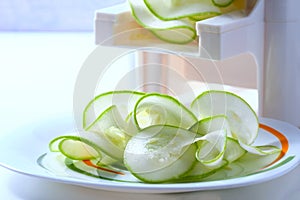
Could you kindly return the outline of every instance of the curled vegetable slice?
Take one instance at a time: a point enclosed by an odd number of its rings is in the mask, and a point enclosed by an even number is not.
[[[120,90],[118,91],[111,91],[104,93],[100,94],[90,101],[86,106],[83,112],[83,128],[85,129],[91,125],[97,118],[100,114],[104,112],[105,110],[114,105],[119,109],[122,116],[124,118],[131,112],[136,102],[139,98],[145,94],[146,93],[136,91],[126,90]]]
[[[194,99],[191,105],[191,110],[200,118],[204,118],[217,115],[224,115],[227,117],[228,123],[230,127],[232,137],[240,141],[245,144],[249,145],[253,143],[257,136],[259,128],[258,118],[255,112],[247,102],[239,96],[230,92],[218,90],[210,90],[205,92],[204,92]]]
[[[196,38],[196,33],[194,25],[191,21],[187,20],[178,20],[166,21],[162,20],[157,17],[149,10],[144,1],[140,0],[129,0],[131,8],[132,14],[136,21],[142,26],[147,29],[151,31],[159,38],[165,41],[172,43],[180,44],[184,44],[188,43],[192,41]]]
[[[212,0],[213,4],[220,7],[226,7],[230,5],[234,0]]]
[[[196,153],[196,157],[198,161],[199,161],[204,165],[209,168],[217,168],[221,166],[223,162],[223,159],[226,148],[227,139],[225,130],[219,130],[207,134],[204,136],[197,139],[196,140],[199,147]]]
[[[132,181],[137,182],[141,181],[153,183],[170,182],[185,182],[221,179],[247,175],[273,162],[284,150],[270,144],[253,143],[257,134],[258,119],[251,107],[240,96],[224,91],[211,90],[203,93],[194,99],[191,105],[192,111],[174,97],[165,94],[153,93],[137,93],[130,91],[117,92],[117,101],[112,101],[114,92],[106,93],[91,101],[85,112],[89,113],[94,105],[101,106],[97,110],[98,115],[94,120],[92,116],[82,132],[58,137],[49,142],[50,156],[57,158],[59,162],[52,162],[46,158],[45,162],[40,162],[44,167],[50,163],[50,169],[56,169],[62,167],[61,162],[62,158],[67,158],[65,163],[69,169],[97,177],[98,170],[101,170],[101,176],[113,178],[113,180],[128,181],[129,174]],[[127,133],[133,129],[133,134]],[[64,170],[58,170],[62,175]],[[121,180],[118,176],[124,176]],[[117,102],[116,106],[111,104]]]
[[[86,137],[88,138],[92,137],[96,140],[98,144],[106,154],[118,160],[123,160],[123,153],[126,146],[128,140],[131,136],[126,132],[126,124],[125,120],[123,120],[121,115],[117,107],[114,105],[105,110],[90,126],[86,128],[86,132],[82,134],[82,137]]]
[[[133,16],[140,25],[149,30],[160,39],[167,42],[177,44],[186,44],[191,42],[196,39],[196,35],[195,22],[202,20],[235,10],[241,9],[245,9],[245,0],[239,0],[235,1],[231,0],[129,0],[129,2]]]
[[[194,124],[197,120],[196,116],[186,107],[174,97],[168,95],[156,93],[150,93],[145,95],[138,100],[134,109],[133,116],[134,114],[134,120],[138,128],[142,129],[143,128],[153,125],[171,125],[187,129]]]
[[[145,3],[148,8],[153,14],[154,15],[160,19],[165,20],[172,20],[179,19],[187,17],[203,15],[205,15],[209,13],[216,13],[221,14],[220,8],[216,7],[211,0],[163,0],[165,1],[159,0],[144,0]]]
[[[193,141],[194,141],[196,134],[185,129],[167,125],[153,125],[139,131],[141,132],[130,139],[126,147],[124,154],[124,162],[126,166],[131,172],[134,175],[142,181],[154,183],[175,181],[179,179],[192,168],[196,161],[195,154],[197,148]]]
[[[240,146],[248,152],[253,154],[262,155],[269,155],[277,153],[281,151],[281,149],[277,147],[272,145],[256,146],[248,145],[241,142],[240,141]]]
[[[50,151],[55,152],[60,152],[67,157],[74,160],[82,160],[99,158],[99,160],[102,156],[101,153],[101,149],[97,144],[90,140],[77,136],[72,136],[69,135],[65,136],[61,136],[56,138],[51,141],[49,145]]]

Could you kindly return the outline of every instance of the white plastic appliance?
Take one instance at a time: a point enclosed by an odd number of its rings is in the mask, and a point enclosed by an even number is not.
[[[295,126],[300,127],[300,34],[300,17],[299,13],[300,4],[300,0],[248,0],[246,12],[235,11],[205,20],[196,23],[196,29],[201,41],[197,47],[192,45],[187,47],[189,52],[185,52],[181,55],[191,56],[195,57],[195,52],[199,59],[206,58],[208,54],[213,60],[224,60],[243,53],[250,53],[256,61],[258,68],[259,115],[263,117],[273,118],[288,122]],[[116,40],[107,39],[121,31],[126,32],[126,29],[119,28],[122,24],[127,23],[127,29],[136,28],[131,22],[129,11],[124,5],[119,5],[112,8],[97,11],[95,21],[96,39],[96,43],[101,45],[134,47],[140,44],[132,43],[122,43],[132,37],[130,33],[122,35]],[[291,199],[297,199],[299,194],[300,188],[298,187],[300,178],[300,166],[288,175],[264,185],[259,186],[263,188],[255,194],[255,189],[251,187],[238,190],[230,190],[210,192],[210,199],[225,199],[229,197],[243,197],[237,194],[241,193],[251,199],[258,195],[258,199],[282,199],[286,198]],[[149,76],[161,77],[160,72],[158,71]],[[155,57],[150,59],[163,60],[163,57]],[[142,31],[140,37],[145,37]],[[205,48],[205,52],[201,51]],[[275,188],[279,186],[282,188]]]
[[[300,5],[300,1],[296,0],[248,0],[246,12],[235,11],[205,20],[196,23],[196,29],[201,40],[199,48],[194,46],[186,47],[190,52],[184,52],[184,55],[195,57],[195,54],[200,59],[209,55],[210,59],[223,60],[247,52],[252,54],[257,63],[258,69],[259,111],[260,116],[273,118],[289,122],[296,126],[300,127],[300,80],[298,77],[300,74],[300,42],[299,38],[300,32],[300,16],[297,11]],[[135,33],[128,31],[136,28],[131,17],[127,6],[122,5],[118,5],[114,7],[97,11],[95,21],[96,39],[96,43],[105,45],[133,47],[142,45],[149,46],[149,43],[137,44],[129,37],[141,37],[140,41],[142,41],[143,37],[147,39],[143,32]],[[120,34],[112,39],[110,37]],[[160,77],[159,71],[156,75]],[[201,52],[204,48],[205,52]]]

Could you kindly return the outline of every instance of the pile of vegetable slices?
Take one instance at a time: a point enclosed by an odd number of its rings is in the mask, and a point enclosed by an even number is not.
[[[185,44],[195,40],[196,37],[195,22],[219,15],[231,11],[245,8],[245,0],[128,0],[131,8],[132,15],[138,24],[152,32],[156,36],[162,40],[170,43]]]
[[[50,154],[60,155],[67,167],[72,170],[84,174],[102,178],[107,176],[99,175],[99,172],[114,175],[108,177],[112,180],[120,180],[122,175],[129,174],[139,181],[151,183],[202,181],[212,179],[222,179],[235,176],[224,173],[224,169],[234,168],[234,166],[247,166],[249,162],[249,156],[254,156],[256,160],[270,156],[277,157],[281,150],[279,147],[270,145],[258,146],[253,145],[258,134],[259,126],[257,115],[245,100],[234,94],[226,91],[208,90],[196,97],[189,105],[185,105],[175,98],[169,95],[157,93],[146,93],[134,91],[113,91],[101,94],[94,98],[86,107],[83,114],[83,131],[70,135],[60,136],[52,140],[49,144]],[[264,163],[261,167],[259,163],[256,170],[260,169],[270,163]],[[246,171],[237,175],[250,173],[254,171]],[[96,173],[90,171],[95,169]]]

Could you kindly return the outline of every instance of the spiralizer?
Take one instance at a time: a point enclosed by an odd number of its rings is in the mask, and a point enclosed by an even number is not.
[[[200,59],[207,57],[214,60],[224,60],[245,53],[251,54],[257,65],[257,74],[259,97],[259,112],[260,116],[268,117],[278,119],[289,122],[296,126],[300,127],[300,81],[298,77],[300,73],[299,59],[300,55],[300,17],[297,11],[300,5],[300,1],[296,0],[247,0],[246,12],[235,11],[197,22],[196,27],[197,33],[201,41],[196,45],[187,45],[185,52],[180,55],[197,57]],[[125,5],[118,5],[114,7],[97,11],[95,21],[96,43],[104,45],[133,47],[140,46],[149,46],[154,44],[147,41],[149,34],[143,30],[136,30],[137,27],[129,13],[129,8]],[[162,60],[164,59],[156,55],[148,55],[151,59]],[[167,48],[176,51],[178,47],[172,48],[170,44]],[[156,77],[161,77],[161,72],[157,71]],[[112,35],[117,36],[111,39]]]
[[[226,13],[221,15],[197,22],[195,26],[199,38],[199,42],[187,45],[183,48],[180,48],[176,45],[162,45],[158,41],[156,46],[165,48],[173,52],[177,52],[182,56],[187,58],[192,57],[200,60],[210,58],[208,59],[219,61],[230,59],[242,54],[248,54],[253,60],[257,67],[258,111],[260,117],[264,117],[276,119],[287,122],[297,127],[300,127],[300,29],[300,16],[299,12],[300,4],[300,0],[246,0],[246,10]],[[105,46],[134,48],[139,47],[142,52],[137,54],[145,62],[165,62],[165,54],[160,55],[142,50],[144,47],[155,46],[155,39],[148,42],[149,37],[149,33],[142,29],[138,29],[130,14],[129,8],[123,5],[118,5],[113,7],[97,11],[95,21],[96,43]],[[272,183],[259,191],[258,192],[264,193],[266,199],[275,197],[269,195],[277,191],[274,187],[286,185],[290,182],[295,185],[300,179],[300,170],[298,166],[291,179],[284,178],[277,182]],[[151,76],[157,79],[163,79],[163,73],[158,70],[143,74],[145,79]],[[288,191],[290,195],[295,195],[287,197],[293,199],[299,193],[296,185]],[[242,191],[249,196],[252,189]],[[223,196],[227,195],[230,191],[225,191]],[[234,195],[239,191],[232,190]],[[241,64],[240,68],[244,68]]]

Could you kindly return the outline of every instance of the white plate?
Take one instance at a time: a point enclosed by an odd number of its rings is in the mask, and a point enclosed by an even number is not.
[[[17,172],[31,176],[37,177],[63,183],[77,185],[92,188],[113,191],[128,192],[151,193],[171,193],[195,191],[225,189],[252,185],[270,180],[286,174],[297,166],[300,161],[300,130],[297,128],[284,122],[271,119],[261,119],[260,122],[276,130],[284,136],[282,139],[288,140],[288,149],[284,156],[270,167],[275,166],[281,163],[280,166],[264,172],[248,176],[218,181],[200,182],[193,183],[159,184],[132,183],[108,181],[98,179],[94,181],[90,180],[86,180],[70,177],[63,177],[51,174],[37,164],[37,158],[48,150],[48,144],[51,139],[57,136],[74,130],[73,119],[70,117],[58,117],[54,119],[49,119],[23,127],[0,138],[1,143],[0,148],[0,165]],[[263,141],[264,144],[280,144],[280,136],[274,136],[268,131],[260,129],[257,141],[259,143]],[[286,160],[290,160],[287,162],[282,162]]]

